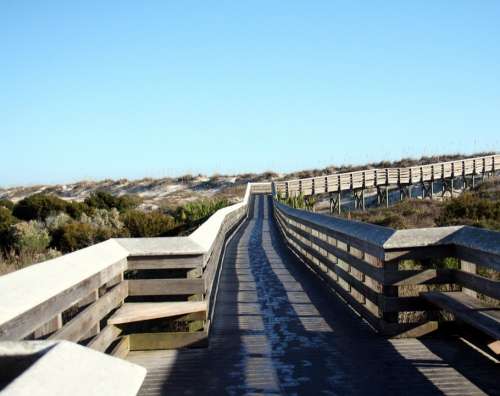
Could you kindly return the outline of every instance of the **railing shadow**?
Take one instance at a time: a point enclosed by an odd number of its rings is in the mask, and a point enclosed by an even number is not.
[[[175,351],[158,351],[158,359],[171,359],[169,363],[160,364],[149,372],[141,394],[197,395],[202,394],[221,395],[258,394],[329,395],[387,395],[434,395],[446,393],[463,394],[479,392],[467,379],[477,384],[473,374],[462,372],[460,364],[454,365],[454,359],[438,348],[435,340],[388,340],[378,335],[341,300],[320,284],[316,275],[311,271],[289,250],[280,234],[272,214],[272,202],[260,195],[251,206],[256,208],[228,245],[222,270],[209,347],[205,349],[191,349]],[[492,391],[489,387],[482,390]]]
[[[166,352],[158,351],[160,359],[165,355],[173,355],[172,362],[166,363],[169,357],[165,357],[163,364],[160,361],[156,368],[149,372],[140,394],[190,395],[209,394],[238,394],[235,390],[240,386],[241,382],[238,369],[242,364],[243,356],[237,352],[241,349],[242,341],[240,335],[228,321],[238,317],[237,295],[241,288],[236,265],[226,265],[222,267],[220,277],[214,316],[208,348],[198,349],[187,349]],[[252,199],[249,205],[249,213],[248,217],[227,245],[224,261],[226,263],[235,263],[239,254],[239,246],[244,238],[249,236],[248,224],[252,221],[254,200]],[[229,331],[224,331],[226,326]]]
[[[362,394],[371,395],[394,394],[419,395],[442,394],[441,390],[419,371],[420,367],[436,363],[422,359],[409,361],[387,340],[379,336],[338,298],[320,284],[316,275],[305,266],[288,248],[282,239],[272,214],[272,204],[270,200],[267,205],[269,224],[270,250],[277,252],[284,267],[303,291],[302,303],[312,306],[317,312],[318,321],[313,325],[297,312],[289,316],[288,327],[295,327],[295,334],[303,334],[300,338],[291,342],[289,348],[296,350],[281,357],[283,365],[293,367],[292,377],[310,379],[299,385],[297,394],[319,394],[323,391],[332,394]],[[274,288],[286,295],[288,289],[274,274],[270,273],[265,275],[269,283],[274,276]],[[286,310],[294,312],[298,305],[289,299],[282,302]],[[308,361],[310,365],[302,366],[295,365],[299,356]],[[264,241],[263,249],[267,248]]]

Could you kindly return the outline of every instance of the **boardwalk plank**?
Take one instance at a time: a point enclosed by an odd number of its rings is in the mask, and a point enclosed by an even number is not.
[[[335,295],[322,286],[314,274],[290,252],[280,237],[271,213],[269,200],[259,195],[255,200],[253,214],[227,247],[220,279],[214,318],[208,348],[167,351],[132,351],[128,356],[129,361],[142,365],[148,369],[148,374],[139,395],[250,395],[254,394],[287,395],[469,395],[498,394],[499,367],[454,339],[442,338],[388,340],[379,336]]]

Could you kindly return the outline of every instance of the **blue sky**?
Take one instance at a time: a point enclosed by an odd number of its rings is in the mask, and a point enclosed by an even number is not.
[[[15,1],[0,3],[0,186],[21,184],[67,182],[82,179],[161,177],[190,173],[229,173],[270,170],[283,171],[441,153],[500,149],[500,0],[463,1],[174,1]]]

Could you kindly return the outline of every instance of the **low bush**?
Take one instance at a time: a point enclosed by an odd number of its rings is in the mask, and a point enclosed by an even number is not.
[[[120,213],[115,207],[109,210],[105,209],[95,209],[93,213],[90,215],[83,213],[80,218],[80,222],[90,224],[98,228],[104,228],[119,229],[123,228],[123,224],[120,219]]]
[[[51,232],[52,232],[66,224],[72,221],[72,218],[67,214],[63,212],[62,212],[55,215],[49,215],[45,220],[45,224],[50,233]]]
[[[10,210],[4,207],[0,207],[0,251],[8,251],[12,246],[12,236],[10,230],[11,226],[17,222],[17,220],[12,214]]]
[[[120,218],[131,237],[151,237],[162,236],[166,234],[176,226],[176,223],[173,217],[162,213],[160,211],[146,212],[135,210],[129,210],[121,215]]]
[[[214,199],[210,200],[204,199],[197,201],[188,203],[181,207],[179,207],[175,213],[175,217],[178,222],[187,224],[188,227],[199,223],[205,220],[218,210],[229,205],[229,201],[226,199]]]
[[[46,250],[49,245],[51,239],[48,231],[41,222],[34,220],[27,222],[20,222],[15,224],[10,227],[12,246],[18,254],[23,254],[32,255],[42,253]]]
[[[90,207],[100,209],[105,209],[109,210],[115,208],[121,212],[132,209],[135,209],[142,201],[140,197],[132,195],[115,196],[107,192],[103,191],[98,191],[90,194],[90,196],[85,199],[84,203]]]
[[[14,203],[11,201],[7,199],[0,199],[0,207],[6,208],[10,210],[12,210],[14,206]]]
[[[92,215],[95,209],[82,202],[72,201],[67,201],[66,204],[65,212],[72,218],[76,220],[79,220],[83,214]]]
[[[436,219],[436,223],[441,226],[452,225],[468,225],[496,230],[500,230],[500,200],[495,200],[488,198],[482,198],[478,193],[465,193],[458,197],[453,199],[445,203],[439,217]]]
[[[13,206],[13,215],[19,219],[27,221],[33,220],[44,221],[49,215],[53,215],[62,212],[66,212],[67,202],[53,195],[38,193],[25,198]]]
[[[432,227],[436,226],[436,218],[441,211],[442,203],[437,201],[412,199],[395,203],[389,208],[381,207],[371,208],[364,211],[354,211],[349,214],[352,219],[393,228],[398,229],[403,229],[427,227]]]
[[[65,253],[77,250],[88,246],[94,243],[95,235],[95,229],[89,224],[84,224],[75,222],[71,222],[60,227],[52,233],[52,246]]]
[[[294,196],[289,197],[285,197],[280,194],[279,193],[277,198],[280,202],[297,209],[313,210],[315,205],[317,201],[314,196],[305,196],[301,194]]]
[[[19,254],[12,250],[4,254],[0,253],[0,275],[2,275],[18,270],[27,266],[45,261],[51,259],[55,258],[61,255],[61,253],[54,249],[47,249],[46,251],[39,253],[28,253],[24,252]]]

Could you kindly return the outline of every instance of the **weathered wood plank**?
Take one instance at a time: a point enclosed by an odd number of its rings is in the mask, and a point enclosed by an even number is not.
[[[115,357],[123,359],[127,356],[130,350],[130,336],[126,335],[128,336],[123,336],[117,344],[113,349],[110,354]]]
[[[38,329],[34,332],[34,338],[37,339],[45,336],[55,331],[59,330],[62,326],[62,316],[63,315],[59,314],[53,318],[43,325]]]
[[[474,292],[478,292],[486,295],[493,298],[500,300],[500,282],[472,273],[467,272],[459,270],[453,270],[452,273],[453,280],[457,283]]]
[[[453,283],[452,270],[442,269],[427,269],[425,270],[414,270],[388,271],[384,272],[384,283],[388,285],[400,286],[405,285],[432,284]]]
[[[500,309],[487,304],[462,292],[430,292],[426,293],[421,293],[423,297],[440,308],[454,314],[457,318],[487,334],[496,340],[500,340]]]
[[[113,278],[124,271],[126,268],[126,260],[120,260],[98,273],[90,277],[83,280],[77,284],[50,298],[38,305],[21,314],[14,319],[0,325],[0,340],[18,340],[23,338],[33,332],[43,323],[65,310],[69,308],[78,301],[86,297],[93,291]]]
[[[176,332],[154,333],[138,333],[130,335],[130,350],[148,350],[171,349],[199,346],[206,346],[208,343],[208,333],[205,331],[199,331],[197,332]]]
[[[204,301],[190,301],[186,302],[169,302],[147,303],[126,303],[117,310],[108,320],[108,324],[119,324],[169,317],[207,311],[207,303]]]
[[[500,354],[500,341],[495,341],[493,342],[488,344],[488,347],[496,354]]]
[[[199,267],[203,267],[203,255],[188,255],[184,256],[132,256],[128,258],[128,269],[131,270],[158,269],[186,269]]]
[[[463,280],[464,279],[468,279],[463,274],[468,273],[472,274],[476,274],[477,270],[477,268],[476,264],[464,260],[460,260],[460,267],[463,273],[462,275],[461,274],[457,274],[458,277],[462,276]],[[477,295],[476,291],[464,287],[462,290],[463,293],[468,295],[472,297],[477,297]],[[469,282],[473,279],[468,278]]]
[[[383,274],[382,270],[374,267],[363,260],[359,259],[345,251],[336,247],[329,243],[317,237],[315,237],[303,230],[298,227],[289,224],[284,227],[292,230],[303,237],[308,238],[312,242],[336,257],[341,259],[347,262],[358,270],[378,281],[383,282],[384,280]]]
[[[117,337],[121,334],[122,330],[114,325],[106,325],[96,337],[87,344],[87,347],[103,352],[110,346]]]
[[[321,262],[334,272],[340,277],[348,284],[356,289],[356,291],[373,302],[378,302],[378,293],[371,289],[360,280],[353,276],[353,274],[342,268],[334,263],[325,256],[322,255],[299,240],[290,235],[289,237],[303,249],[306,251],[312,256]]]
[[[105,316],[120,304],[126,298],[128,290],[127,280],[116,286],[110,291],[101,297],[94,303],[85,309],[67,323],[59,330],[48,338],[52,340],[65,340],[77,342],[89,332],[89,330]]]
[[[129,296],[142,296],[165,295],[178,295],[201,294],[205,292],[203,279],[193,279],[182,278],[178,279],[135,279],[129,280]]]

